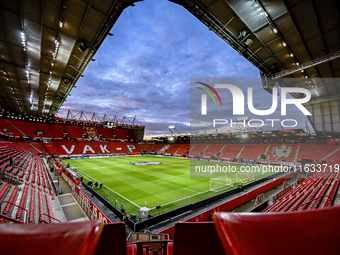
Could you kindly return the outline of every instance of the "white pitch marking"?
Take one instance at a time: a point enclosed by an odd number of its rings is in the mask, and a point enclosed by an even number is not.
[[[162,180],[174,178],[181,176],[185,176],[185,173],[184,175],[172,176],[158,179],[158,180]]]
[[[128,199],[117,192],[106,186],[105,187],[113,192],[119,196],[123,198],[139,208],[141,208],[141,206],[140,206]],[[100,183],[99,181],[90,176],[79,170],[79,172],[80,172],[92,179],[99,183]]]
[[[170,185],[183,189],[190,191],[194,193],[200,194],[199,193],[199,192],[189,189],[183,187],[173,184],[162,181],[159,179],[157,180],[155,180],[169,185]]]
[[[200,194],[202,194],[210,191],[210,189],[202,192],[197,193],[197,194],[186,197],[173,201],[160,205],[163,206],[177,202],[182,200],[196,196]],[[155,209],[157,208],[155,206],[154,208],[150,208],[150,210]]]

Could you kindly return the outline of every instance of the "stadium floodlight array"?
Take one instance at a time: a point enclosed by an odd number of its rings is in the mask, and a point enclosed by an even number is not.
[[[211,178],[210,181],[210,190],[215,192],[219,192],[224,190],[226,189],[233,188],[234,186],[232,180],[229,176],[230,175],[226,175],[224,176],[223,176],[215,178]]]
[[[252,172],[237,172],[236,175],[236,182],[243,183],[245,183],[250,182],[255,180],[255,173],[251,171]]]

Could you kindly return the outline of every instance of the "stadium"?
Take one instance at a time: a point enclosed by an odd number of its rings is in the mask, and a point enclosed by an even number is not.
[[[0,218],[1,254],[164,254],[339,254],[337,231],[340,227],[339,165],[340,161],[340,80],[340,3],[335,0],[161,0],[15,0],[0,2]],[[161,55],[154,55],[154,34],[141,34],[149,29],[164,35]],[[185,30],[192,38],[172,35],[171,25]],[[225,50],[209,39],[200,46],[198,40],[211,36],[230,50]],[[166,18],[166,10],[178,17],[182,24],[174,25],[174,20]],[[227,72],[220,57],[230,62]],[[175,59],[171,52],[180,53],[182,61]],[[187,40],[190,47],[190,54],[184,49]],[[174,78],[173,73],[183,75],[182,80]],[[157,21],[146,20],[146,12]],[[203,27],[209,34],[198,34]],[[167,20],[159,24],[156,16]],[[134,58],[140,54],[146,54],[138,61]],[[115,46],[117,58],[111,55]],[[183,12],[192,20],[182,18]],[[251,75],[252,69],[256,71],[256,78]],[[165,69],[158,69],[160,61]],[[137,41],[138,36],[148,41]],[[194,55],[203,57],[198,62]],[[133,44],[125,44],[129,38]]]

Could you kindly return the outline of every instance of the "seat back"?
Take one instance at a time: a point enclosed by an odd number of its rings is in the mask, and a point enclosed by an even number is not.
[[[173,255],[185,255],[189,254],[202,255],[212,254],[217,255],[223,255],[224,253],[222,245],[219,238],[213,222],[184,222],[175,224],[175,234],[173,248]]]
[[[97,245],[104,225],[98,221],[86,221],[84,222],[53,224],[0,224],[0,238],[1,254],[5,254],[9,255],[14,254],[23,254],[27,255],[46,254],[52,255],[65,254],[70,254],[83,255],[94,254]]]
[[[119,255],[126,255],[127,253],[126,232],[125,224],[123,223],[112,223],[108,224],[104,224],[104,228],[98,244],[95,254],[98,255],[112,254]]]
[[[339,234],[340,224],[340,207],[331,207],[333,208],[298,212],[284,213],[219,213],[215,214],[214,219],[217,231],[221,240],[225,251],[227,255],[238,254],[269,255],[274,254],[278,255],[295,254],[339,254],[340,248],[340,238]]]

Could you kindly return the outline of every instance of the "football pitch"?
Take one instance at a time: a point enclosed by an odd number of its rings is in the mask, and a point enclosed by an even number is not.
[[[229,185],[222,190],[214,191],[210,190],[211,185],[210,178],[190,178],[190,160],[182,159],[150,156],[137,156],[133,157],[117,157],[103,158],[71,159],[63,160],[64,163],[70,163],[71,166],[77,166],[79,174],[83,176],[85,183],[92,181],[104,184],[102,189],[95,190],[107,199],[114,206],[117,199],[117,209],[119,209],[122,203],[128,215],[133,213],[138,215],[139,208],[146,206],[151,209],[150,213],[154,216],[180,207],[195,202],[208,198],[244,183],[237,182],[236,177],[236,173],[232,174],[228,173],[229,177]],[[160,165],[138,165],[138,162],[160,162]],[[254,178],[259,179],[272,174],[273,173],[257,174]],[[157,205],[161,205],[160,211],[155,210]],[[233,165],[239,169],[241,165]]]

